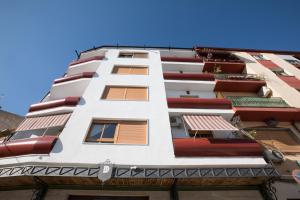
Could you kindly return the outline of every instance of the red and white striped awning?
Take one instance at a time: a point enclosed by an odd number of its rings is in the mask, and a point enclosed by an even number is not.
[[[37,129],[41,129],[51,127],[64,126],[68,120],[71,114],[72,113],[68,113],[66,114],[52,115],[48,116],[36,117],[31,117],[24,119],[22,123],[17,127],[16,131],[20,131]]]
[[[190,130],[194,130],[195,131],[199,130],[206,131],[237,131],[238,129],[225,120],[222,116],[210,115],[184,115],[183,118]]]

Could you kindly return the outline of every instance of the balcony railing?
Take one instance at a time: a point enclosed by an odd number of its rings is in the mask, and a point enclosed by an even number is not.
[[[53,147],[57,139],[57,137],[53,136],[43,136],[45,137],[40,137],[34,138],[24,139],[9,141],[4,142],[0,144],[0,157],[6,157],[23,155],[30,154],[49,154]]]
[[[197,98],[167,98],[168,107],[171,108],[183,108],[202,109],[231,109],[232,107],[231,103],[229,100],[225,99],[221,99]]]
[[[214,81],[215,79],[213,74],[191,74],[185,73],[187,74],[179,73],[163,73],[164,79],[171,80],[190,80],[207,81]]]
[[[203,58],[203,61],[208,62],[221,62],[236,63],[243,63],[245,62],[241,60],[227,59],[213,59]]]
[[[245,63],[241,62],[230,62],[224,61],[220,62],[214,61],[205,61],[204,64],[203,68],[203,72],[216,73],[235,73],[239,74],[243,72],[245,67]]]
[[[239,116],[242,121],[258,121],[265,122],[271,119],[274,120],[285,122],[287,122],[300,121],[300,109],[298,108],[274,108],[268,107],[264,108],[248,107],[235,107],[235,115]]]
[[[71,66],[87,62],[92,61],[99,60],[103,60],[104,58],[104,56],[96,56],[92,57],[83,59],[76,60],[71,62],[69,65],[70,66]]]
[[[30,112],[41,110],[53,108],[63,106],[75,106],[79,103],[80,99],[80,97],[65,97],[67,98],[52,101],[44,102],[39,103],[31,105],[29,109],[29,113]]]
[[[216,80],[216,84],[214,90],[214,91],[219,92],[252,92],[257,93],[262,87],[266,85],[266,82],[262,80],[226,80],[218,79]]]
[[[176,157],[207,157],[216,156],[220,157],[241,156],[263,156],[263,147],[254,140],[246,139],[225,139],[203,138],[182,138],[180,139],[173,139],[174,148],[174,152]]]
[[[229,96],[225,98],[229,99],[232,103],[232,106],[237,107],[290,107],[282,98],[278,97],[267,98],[257,97],[239,96]]]
[[[161,61],[174,62],[200,62],[201,64],[202,60],[202,59],[195,57],[196,58],[181,57],[173,57],[169,56],[171,57],[161,57]]]
[[[94,76],[95,72],[84,72],[82,73],[73,75],[60,78],[54,80],[54,84],[65,82],[73,80],[75,80],[83,78],[92,78]]]
[[[260,76],[261,75],[251,74],[216,74],[214,75],[216,79],[223,80],[248,80],[252,81],[250,80],[256,81],[261,80],[265,80],[264,77]]]

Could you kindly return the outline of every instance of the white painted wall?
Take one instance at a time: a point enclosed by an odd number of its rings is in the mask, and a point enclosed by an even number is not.
[[[168,109],[166,100],[165,83],[168,89],[177,88],[181,89],[190,88],[195,88],[207,95],[210,96],[215,84],[213,81],[189,81],[182,83],[171,81],[164,82],[163,76],[162,65],[160,59],[160,52],[155,50],[147,51],[149,54],[149,59],[144,59],[118,58],[119,49],[109,49],[106,54],[106,59],[98,62],[97,71],[98,76],[92,79],[83,94],[80,103],[75,109],[73,113],[61,134],[50,155],[32,156],[23,156],[1,159],[1,164],[8,164],[27,162],[94,164],[103,163],[106,159],[110,159],[112,163],[119,165],[156,166],[162,167],[171,166],[220,166],[264,166],[266,163],[262,157],[223,157],[175,158],[173,149],[172,136],[169,121],[169,112],[173,114],[193,113],[214,114],[219,114],[228,120],[232,117],[234,111],[230,110],[196,109]],[[91,143],[83,142],[93,119],[115,119],[132,120],[141,119],[148,120],[148,136],[146,145],[131,145]],[[116,101],[102,100],[101,97],[106,85],[144,86],[149,88],[149,101]],[[149,75],[145,76],[136,75],[112,75],[111,72],[114,65],[141,65],[149,67]],[[143,50],[133,50],[143,52]]]
[[[175,72],[179,73],[181,70],[184,73],[188,73],[201,74],[203,69],[204,64],[202,63],[198,63],[180,62],[162,62],[163,72],[168,72],[175,73]]]
[[[62,99],[71,96],[77,96],[81,97],[85,91],[85,90],[89,84],[91,78],[82,78],[80,79],[74,80],[60,83],[54,84],[53,85],[50,91],[50,95],[48,99],[48,101]]]
[[[212,90],[211,92],[207,91],[188,90],[167,90],[166,93],[167,97],[174,98],[178,98],[182,95],[196,95],[200,98],[214,98],[212,99],[216,98],[216,96],[214,92]],[[191,92],[188,94],[185,92],[187,91]]]
[[[98,67],[100,66],[101,61],[97,60],[93,60],[95,61],[91,61],[75,65],[71,66],[68,67],[67,72],[67,76],[69,76],[77,74],[84,72],[96,72]]]

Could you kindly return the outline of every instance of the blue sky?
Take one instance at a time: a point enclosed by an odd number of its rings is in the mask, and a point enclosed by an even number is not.
[[[81,51],[92,47],[106,44],[113,45],[141,45],[191,47],[196,45],[226,47],[293,50],[300,51],[300,28],[299,24],[300,14],[299,10],[300,1],[254,0],[211,0],[203,1],[184,0],[180,1],[172,0],[168,1],[158,0],[129,0],[125,1],[117,0],[87,0],[83,1],[75,0],[71,1],[55,0],[48,1],[36,0],[17,1],[13,0],[0,0],[0,7],[0,105],[2,109],[24,115],[27,111],[30,104],[38,102],[50,88],[53,80],[61,75],[66,71],[68,63],[75,58],[74,50]]]

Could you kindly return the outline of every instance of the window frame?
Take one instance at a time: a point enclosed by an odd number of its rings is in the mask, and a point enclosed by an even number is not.
[[[296,65],[294,64],[299,65],[300,65],[300,61],[298,60],[288,59],[284,59],[284,60],[293,65]]]
[[[99,143],[114,143],[116,138],[117,138],[119,126],[119,123],[114,121],[108,122],[110,121],[92,121],[92,122],[90,126],[87,134],[84,141],[86,142]],[[93,130],[93,128],[92,127],[96,125],[103,125],[103,127],[98,139],[97,139],[94,141],[89,140],[88,138]],[[115,130],[114,132],[114,136],[111,138],[103,138],[104,130],[105,132],[105,126],[108,124],[116,124]]]
[[[118,55],[118,58],[124,58],[139,59],[145,59],[149,58],[149,54],[148,52],[144,52],[128,51],[129,52],[125,51],[120,51]],[[137,57],[135,56],[139,54],[142,54],[146,56],[144,57]],[[123,56],[127,54],[130,56]],[[131,53],[131,57],[130,55]]]
[[[52,126],[54,127],[49,127],[41,129],[36,129],[28,130],[18,131],[11,134],[13,135],[9,136],[8,141],[12,141],[23,140],[37,138],[49,136],[59,137],[59,136],[63,130],[65,126]],[[14,137],[17,133],[24,134],[24,132],[33,132],[36,131],[40,131],[41,133],[41,135],[40,136],[32,137],[31,136],[36,134],[31,134],[30,137],[18,138],[14,139]],[[54,129],[58,128],[60,131],[55,135],[47,134],[48,130]]]
[[[91,120],[83,140],[83,144],[88,144],[113,145],[126,145],[143,146],[147,146],[149,141],[149,120],[147,119],[94,119],[94,118]],[[122,122],[142,122],[146,123],[145,143],[143,144],[139,144],[121,143],[116,143],[119,135],[119,127]],[[91,129],[93,125],[97,124],[101,124],[99,123],[107,123],[105,124],[113,123],[117,124],[115,131],[113,142],[102,142],[97,140],[95,141],[88,141],[88,138],[92,129]]]

